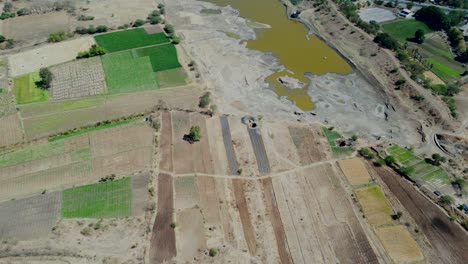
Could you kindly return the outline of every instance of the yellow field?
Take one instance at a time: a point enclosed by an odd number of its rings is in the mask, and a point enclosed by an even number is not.
[[[376,233],[379,239],[382,243],[385,249],[389,255],[395,263],[411,263],[424,260],[424,257],[417,243],[405,227],[400,225],[396,226],[382,227],[376,229]]]
[[[363,162],[358,158],[352,158],[350,159],[342,160],[338,161],[338,163],[341,169],[345,175],[351,185],[360,185],[369,183],[370,179],[370,176]]]
[[[380,188],[376,186],[372,186],[355,190],[356,195],[363,209],[365,215],[369,223],[374,226],[378,226],[386,224],[392,224],[393,220],[391,217],[393,211],[384,194]]]

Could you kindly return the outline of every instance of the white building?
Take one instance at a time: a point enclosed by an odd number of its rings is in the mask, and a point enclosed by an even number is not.
[[[411,10],[407,9],[403,9],[397,14],[401,17],[408,18],[413,16],[413,12]]]

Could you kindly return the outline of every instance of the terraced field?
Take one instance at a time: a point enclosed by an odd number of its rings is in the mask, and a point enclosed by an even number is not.
[[[398,162],[402,164],[403,166],[411,169],[412,170],[409,175],[410,179],[431,185],[433,188],[438,189],[443,185],[449,185],[451,181],[448,174],[441,168],[430,164],[415,155],[410,151],[404,148],[395,145],[388,148],[387,151],[390,155],[394,156]]]

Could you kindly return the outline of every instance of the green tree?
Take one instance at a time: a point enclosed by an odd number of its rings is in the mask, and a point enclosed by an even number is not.
[[[373,153],[372,152],[372,151],[367,148],[361,148],[358,152],[359,154],[367,159],[371,159],[375,158],[375,154]]]
[[[201,138],[201,131],[199,126],[192,126],[189,133],[189,138],[193,141],[199,141]]]
[[[427,25],[432,29],[437,30],[446,29],[450,28],[451,22],[447,15],[439,8],[435,6],[428,6],[422,8],[415,13],[415,18],[420,21],[424,22]]]
[[[157,16],[153,16],[149,17],[149,20],[150,24],[157,24],[161,23],[162,20],[160,16],[158,14]]]
[[[211,248],[209,251],[209,256],[211,257],[215,257],[218,253],[218,249],[214,248]]]
[[[421,29],[417,29],[415,33],[415,34],[414,38],[416,43],[421,44],[424,42],[425,38],[425,34],[423,30]]]
[[[32,12],[27,8],[22,8],[18,10],[17,13],[18,16],[22,16],[30,14]]]
[[[385,33],[378,33],[374,39],[374,42],[378,43],[379,45],[388,49],[395,50],[399,49],[400,46],[397,40],[390,36],[389,34]]]
[[[0,43],[2,43],[6,41],[6,38],[2,35],[0,35]]]
[[[431,157],[432,157],[432,162],[433,164],[438,166],[439,164],[440,166],[440,163],[446,162],[447,159],[439,154],[438,153],[434,153]]]
[[[176,45],[180,43],[181,40],[180,39],[178,36],[173,36],[172,39],[172,43]]]
[[[52,72],[47,68],[41,68],[39,72],[39,75],[41,79],[38,83],[41,88],[48,90],[52,81],[53,77]]]
[[[448,19],[451,26],[458,26],[464,19],[465,13],[461,11],[455,10],[448,13],[447,18]]]
[[[174,27],[172,27],[174,26],[170,24],[166,24],[164,28],[164,31],[169,34],[174,33],[175,31]]]
[[[384,162],[388,165],[391,165],[396,163],[396,159],[391,155],[387,155],[389,156],[386,156],[384,160],[386,161]]]

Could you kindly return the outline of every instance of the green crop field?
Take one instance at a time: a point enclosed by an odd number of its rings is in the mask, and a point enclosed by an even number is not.
[[[182,68],[176,68],[178,69],[173,69],[162,71],[157,72],[157,77],[159,81],[160,88],[174,87],[179,86],[185,85],[186,83],[185,79],[187,77]]]
[[[335,131],[332,131],[327,128],[323,127],[322,129],[328,141],[334,155],[339,157],[351,155],[350,154],[355,150],[351,147],[341,147],[336,144],[336,140],[342,138],[342,135]]]
[[[35,102],[43,101],[47,101],[49,96],[48,91],[39,88],[36,84],[37,81],[40,81],[39,72],[32,73],[21,76],[14,79],[14,93],[18,104],[25,104]]]
[[[426,24],[420,21],[412,19],[405,19],[403,20],[399,20],[382,25],[383,30],[387,33],[401,42],[405,42],[409,38],[413,37],[417,29],[422,29],[426,34],[433,32]]]
[[[449,66],[444,64],[433,58],[428,58],[426,59],[429,63],[433,64],[433,66],[431,70],[440,78],[445,81],[447,81],[461,77],[460,76],[460,75],[456,70]]]
[[[133,58],[131,51],[112,54],[108,54],[102,57],[102,61],[105,73],[108,90],[110,94],[134,92],[152,89],[158,89],[159,86],[157,78],[153,71],[150,59],[149,57],[143,57]]]
[[[442,183],[449,184],[450,180],[448,174],[441,168],[428,163],[424,159],[420,158],[415,155],[410,151],[400,146],[395,145],[388,148],[387,151],[390,155],[394,156],[396,160],[405,166],[411,168],[412,172],[410,173],[409,177],[413,179],[419,179],[425,182],[429,182],[438,179],[442,181]]]
[[[135,29],[127,30],[95,36],[96,43],[100,46],[104,47],[108,52],[114,52],[158,44],[167,43],[170,41],[164,33],[149,34],[142,28],[137,28]]]
[[[181,67],[181,66],[178,60],[176,48],[173,44],[169,44],[165,45],[162,45],[145,48],[138,49],[131,53],[135,57],[145,57],[145,56],[149,57],[151,62],[153,71],[155,72],[177,68]]]
[[[0,167],[4,167],[44,158],[51,156],[63,154],[65,151],[64,143],[62,140],[61,142],[57,142],[38,145],[33,146],[24,148],[19,150],[6,153],[0,154]]]
[[[132,189],[131,178],[127,177],[122,179],[108,182],[94,184],[68,189],[63,191],[62,200],[62,207],[61,211],[64,218],[103,218],[126,217],[131,215],[132,199]]]

